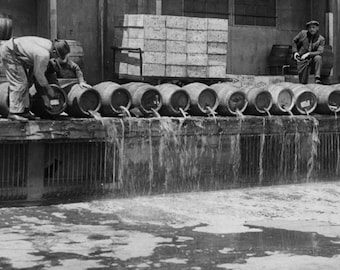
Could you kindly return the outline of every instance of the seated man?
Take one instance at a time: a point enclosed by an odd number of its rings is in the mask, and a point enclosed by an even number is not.
[[[321,83],[322,55],[324,51],[325,42],[325,38],[319,34],[319,22],[315,21],[311,21],[306,24],[308,30],[304,30],[299,33],[293,40],[292,51],[293,49],[294,58],[297,62],[297,65],[300,83],[307,84],[309,75],[311,68],[314,68],[315,72],[315,83]]]

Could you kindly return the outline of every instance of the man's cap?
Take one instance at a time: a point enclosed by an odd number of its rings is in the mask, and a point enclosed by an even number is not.
[[[70,53],[70,47],[66,40],[54,40],[54,48],[57,52],[59,57],[60,56],[63,60],[66,56],[66,55]]]
[[[319,25],[321,24],[317,21],[315,20],[311,20],[313,21],[310,21],[306,23],[306,27],[308,27],[312,25],[320,26]]]

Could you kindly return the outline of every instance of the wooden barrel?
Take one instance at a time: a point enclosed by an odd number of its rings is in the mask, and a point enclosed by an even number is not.
[[[0,83],[0,115],[4,117],[7,117],[9,113],[9,94],[8,90],[9,84],[8,82],[2,82],[4,83]]]
[[[322,65],[321,76],[329,77],[334,64],[334,55],[333,51],[332,46],[328,45],[325,45],[324,52],[322,55]]]
[[[145,83],[137,82],[133,82],[123,85],[123,87],[127,89],[130,93],[132,97],[132,105],[133,107],[138,109],[142,114],[147,115],[154,113],[154,111],[158,112],[162,106],[162,100],[161,95],[157,89],[153,86],[149,84]]]
[[[217,109],[217,111],[220,115],[225,116],[234,116],[239,114],[237,113],[243,113],[246,109],[248,105],[248,101],[247,101],[245,93],[243,92],[238,88],[229,83],[220,83],[209,86],[217,93],[219,101],[219,105]]]
[[[0,14],[0,40],[9,40],[12,36],[12,20],[10,16],[4,14]]]
[[[72,84],[63,85],[62,88],[66,93],[68,98],[67,108],[66,111],[69,116],[76,117],[89,117],[90,115],[89,111],[98,112],[101,106],[101,98],[98,92],[91,88],[89,89],[83,88],[78,84],[70,83]]]
[[[212,111],[216,111],[218,107],[219,103],[218,97],[216,93],[213,89],[202,83],[192,83],[183,87],[188,93],[190,97],[191,101],[191,105],[189,111],[190,115],[204,116],[209,115]]]
[[[249,103],[247,108],[245,111],[246,114],[253,115],[265,115],[269,113],[273,105],[273,101],[272,96],[268,90],[267,91],[267,86],[263,87],[249,86],[251,87],[244,88],[242,89],[246,95],[246,97]]]
[[[278,85],[282,85],[292,90],[294,94],[295,104],[293,109],[293,113],[296,114],[306,115],[314,112],[317,106],[317,98],[315,94],[305,85],[301,84],[287,83],[281,83]]]
[[[33,86],[30,90],[31,97],[32,97],[31,101],[32,107],[31,105],[31,110],[35,115],[40,117],[43,118],[48,118],[46,119],[59,115],[65,111],[67,106],[67,96],[64,90],[60,89],[62,88],[57,85],[54,84],[50,85],[53,88],[54,92],[54,97],[50,99],[50,103],[51,107],[50,108],[46,107],[44,102],[40,95],[46,95],[45,89],[44,91],[41,86],[37,85]]]
[[[121,107],[125,107],[128,111],[132,104],[132,99],[131,95],[127,89],[116,83],[112,82],[104,82],[99,84],[98,84],[93,87],[100,95],[102,103],[101,102],[101,107],[99,111],[103,116],[109,117],[116,116],[123,111]]]
[[[70,47],[70,52],[68,56],[68,58],[77,64],[78,64],[81,69],[85,68],[84,67],[84,53],[82,45],[80,42],[73,40],[66,40]],[[63,78],[76,78],[76,74],[72,71],[63,67],[63,65],[61,65],[62,69],[58,75],[58,77]]]
[[[294,94],[290,88],[283,85],[275,84],[268,86],[268,90],[271,94],[273,99],[273,105],[270,111],[272,114],[277,115],[287,114],[293,110],[295,104],[294,99]]]
[[[181,111],[181,110],[185,112],[189,110],[190,106],[190,96],[185,90],[178,86],[173,84],[166,83],[166,84],[159,85],[156,87],[160,93],[162,97],[162,106],[160,110],[160,114],[166,116],[181,116],[183,115]]]
[[[274,66],[281,65],[279,66],[285,65],[289,56],[290,45],[286,45],[276,44],[272,46],[272,47],[269,58],[269,64],[270,66]]]
[[[1,57],[0,55],[0,82],[8,81],[6,79],[5,69],[2,62]],[[1,40],[0,40],[0,48],[1,50],[1,46],[7,41]]]
[[[316,112],[320,114],[334,114],[339,112],[340,110],[340,88],[336,86],[332,86],[316,84],[308,84],[307,87],[313,91],[317,98],[317,105]]]

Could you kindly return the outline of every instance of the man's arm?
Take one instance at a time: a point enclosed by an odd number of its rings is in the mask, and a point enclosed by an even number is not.
[[[320,41],[320,43],[318,47],[317,51],[313,52],[310,52],[310,56],[314,57],[314,56],[318,55],[322,55],[324,52],[325,43],[325,39],[323,37]]]
[[[72,60],[68,60],[68,63],[69,69],[73,71],[76,75],[78,79],[78,82],[81,83],[85,82],[84,78],[83,73],[80,68],[79,65],[78,65],[74,62]]]
[[[299,34],[294,37],[292,44],[292,50],[293,54],[298,53],[298,49],[297,46],[300,41],[300,40],[302,36],[302,30]]]
[[[39,84],[42,88],[46,89],[47,93],[50,97],[53,97],[54,94],[54,90],[52,88],[49,84],[47,79],[45,75],[45,73],[47,69],[49,61],[49,55],[47,54],[45,55],[39,55],[34,58],[34,65],[33,72],[36,79]]]

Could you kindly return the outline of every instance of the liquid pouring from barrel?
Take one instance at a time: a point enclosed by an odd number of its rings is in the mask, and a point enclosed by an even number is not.
[[[281,83],[277,85],[281,85],[290,89],[293,91],[295,100],[295,105],[293,109],[293,113],[295,114],[304,115],[309,115],[314,112],[317,106],[317,98],[315,94],[305,85],[301,84],[289,83]]]
[[[99,111],[102,116],[111,117],[124,113],[130,109],[132,105],[132,98],[130,93],[127,89],[116,83],[112,82],[103,82],[92,87],[100,94],[102,104],[101,102],[101,107]]]
[[[153,115],[161,109],[162,105],[162,98],[160,93],[157,88],[151,85],[146,83],[136,82],[125,84],[121,86],[125,88],[130,92],[132,99],[132,107],[138,110],[142,115],[147,116]]]
[[[340,85],[333,85],[335,86],[330,85],[310,84],[306,86],[316,95],[318,104],[316,110],[317,113],[322,114],[329,114],[334,115],[334,113],[338,113],[340,110]]]
[[[271,93],[273,100],[273,105],[270,111],[271,114],[278,115],[291,114],[295,104],[294,95],[293,91],[290,88],[283,85],[277,84],[273,84],[268,87],[268,91]]]
[[[69,116],[76,117],[92,117],[90,112],[94,112],[94,113],[98,112],[101,106],[101,99],[100,94],[96,90],[92,88],[88,89],[86,88],[82,88],[79,84],[73,83],[68,83],[70,84],[63,85],[62,88],[66,93],[68,98],[68,104],[66,111]]]
[[[238,88],[229,83],[219,83],[209,86],[217,93],[219,101],[219,105],[217,111],[220,115],[225,116],[238,116],[243,113],[246,109],[248,105],[248,101],[247,101],[245,93]]]
[[[186,90],[185,90],[178,86],[173,84],[166,83],[161,85],[156,86],[162,97],[162,102],[163,100],[162,106],[159,112],[162,116],[175,116],[177,117],[185,115],[185,113],[189,110],[191,101],[190,102],[190,97]]]
[[[188,111],[190,115],[199,116],[205,116],[210,115],[217,110],[219,104],[219,100],[217,95],[216,92],[205,84],[201,83],[192,83],[183,87],[184,90],[186,90],[190,97],[191,101],[191,105],[189,111]]]
[[[245,110],[245,114],[252,115],[269,115],[269,113],[273,105],[273,99],[271,93],[267,90],[267,86],[263,86],[259,87],[255,86],[249,86],[251,87],[244,88],[242,89],[246,95],[247,99],[249,103],[247,109]]]

